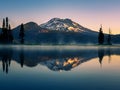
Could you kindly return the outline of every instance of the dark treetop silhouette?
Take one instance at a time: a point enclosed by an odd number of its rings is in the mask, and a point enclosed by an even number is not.
[[[13,61],[18,62],[21,67],[24,67],[24,65],[28,67],[35,67],[39,64],[43,65],[49,68],[50,70],[55,71],[59,71],[61,70],[68,71],[84,63],[93,59],[94,58],[98,58],[100,64],[102,67],[102,61],[104,56],[109,56],[109,60],[107,61],[110,61],[110,57],[113,55],[120,55],[120,51],[119,48],[100,48],[102,47],[98,48],[90,49],[92,48],[84,49],[86,48],[82,49],[83,48],[76,50],[69,49],[71,50],[67,50],[61,49],[63,50],[56,49],[48,50],[40,49],[36,48],[35,50],[22,48],[20,49],[16,49],[14,47],[10,48],[0,48],[0,59],[2,62],[3,67],[3,71],[6,71],[7,74],[8,72],[11,61]]]
[[[9,23],[8,17],[7,16],[5,21],[5,19],[3,19],[2,32],[0,35],[0,43],[7,44],[9,44],[13,42],[13,37],[11,27]]]
[[[104,36],[102,28],[102,24],[101,27],[99,31],[98,39],[98,43],[101,45],[104,44]]]
[[[87,43],[95,44],[99,43],[100,45],[105,44],[111,45],[111,41],[112,39],[112,43],[119,43],[120,37],[120,35],[116,35],[106,34],[103,33],[102,26],[101,27],[99,31],[99,33],[84,27],[75,22],[70,19],[64,19],[56,18],[52,19],[46,23],[44,24],[39,25],[33,22],[25,23],[27,24],[22,24],[15,28],[11,30],[11,29],[8,18],[6,16],[6,21],[4,18],[3,20],[3,24],[0,36],[0,43],[3,44],[37,44],[41,45],[39,44],[56,45],[66,45],[75,44],[73,45],[80,44],[89,44]],[[72,31],[70,27],[74,27],[72,29]],[[66,27],[67,25],[67,29]]]
[[[24,34],[25,36],[24,31],[24,24],[21,24],[19,36],[21,45],[22,44],[24,44]]]
[[[108,33],[107,43],[108,45],[112,45],[111,38],[111,30],[109,28],[109,35]]]

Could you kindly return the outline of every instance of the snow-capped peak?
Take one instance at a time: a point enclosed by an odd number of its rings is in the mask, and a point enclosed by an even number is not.
[[[50,20],[46,23],[40,25],[40,27],[45,28],[51,30],[64,31],[70,31],[79,32],[84,31],[83,28],[85,27],[83,27],[77,23],[74,22],[70,19],[62,19],[58,18],[54,18]]]

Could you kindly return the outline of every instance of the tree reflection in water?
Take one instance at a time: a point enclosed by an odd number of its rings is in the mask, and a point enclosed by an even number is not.
[[[8,49],[7,48],[0,50],[0,57],[2,61],[3,71],[4,72],[8,73],[8,70],[10,66],[13,52],[12,49]]]
[[[3,72],[9,73],[8,72],[11,61],[12,60],[19,63],[21,66],[22,68],[25,64],[25,66],[30,67],[34,67],[38,65],[39,64],[43,65],[47,67],[51,70],[54,71],[58,71],[63,70],[68,71],[80,65],[81,64],[93,59],[94,58],[99,58],[99,61],[102,66],[102,61],[104,56],[109,56],[109,61],[110,63],[111,55],[117,54],[115,55],[120,55],[120,51],[117,47],[116,49],[110,48],[95,48],[85,49],[71,50],[53,50],[38,50],[40,49],[32,50],[26,49],[24,48],[16,49],[12,47],[13,48],[0,48],[0,59],[2,62]]]

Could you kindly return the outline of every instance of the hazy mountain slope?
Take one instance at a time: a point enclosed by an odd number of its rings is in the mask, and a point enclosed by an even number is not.
[[[98,43],[98,32],[96,32],[92,30],[86,28],[73,21],[69,19],[62,19],[58,18],[54,18],[49,21],[45,23],[40,25],[40,26],[37,24],[33,22],[31,22],[24,24],[25,30],[25,43],[28,44],[87,44],[91,43],[96,44]],[[19,26],[13,29],[14,41],[14,43],[19,43],[19,39],[20,25]],[[120,43],[120,35],[112,35],[112,42],[115,43]],[[107,40],[107,36],[109,35],[105,34],[105,43]]]
[[[40,28],[37,24],[33,22],[31,22],[24,24],[25,33],[24,31],[25,35],[25,42],[31,43],[35,43],[36,37],[39,32]],[[13,33],[15,40],[15,42],[19,42],[19,36],[20,28],[20,24],[19,26],[13,29]]]

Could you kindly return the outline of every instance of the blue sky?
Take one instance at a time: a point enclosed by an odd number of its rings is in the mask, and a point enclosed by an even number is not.
[[[104,27],[105,28],[105,32],[107,32],[107,28],[111,27],[114,31],[113,33],[119,33],[120,28],[119,26],[120,20],[119,15],[120,17],[120,11],[119,13],[120,7],[120,0],[0,0],[0,22],[2,22],[2,18],[8,16],[11,22],[13,27],[14,27],[21,23],[26,23],[30,21],[33,21],[39,24],[43,23],[47,21],[52,18],[56,17],[65,18],[69,18],[76,22],[77,22],[82,25],[95,30],[99,30],[98,29],[101,23]]]

